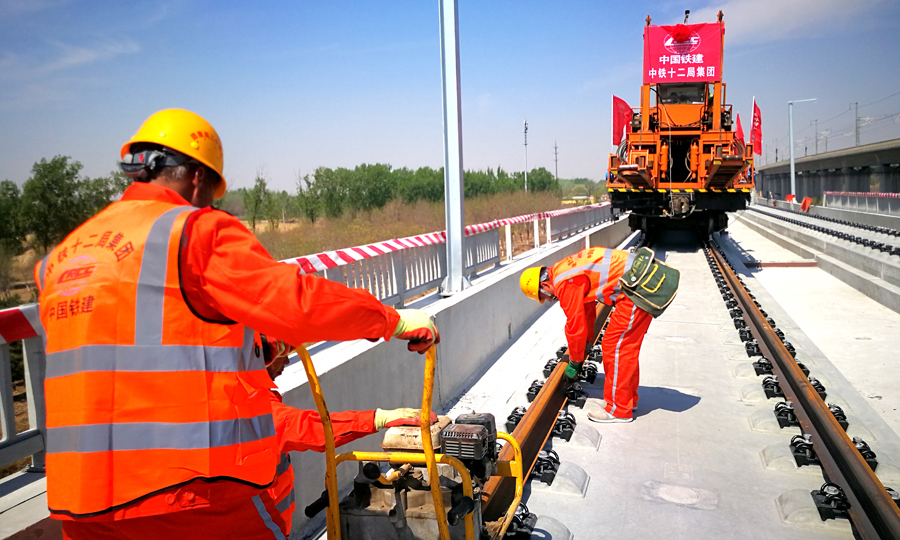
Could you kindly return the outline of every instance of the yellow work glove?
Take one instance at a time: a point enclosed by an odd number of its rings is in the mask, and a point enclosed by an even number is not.
[[[421,410],[411,408],[385,409],[376,409],[374,422],[377,431],[386,427],[403,426],[419,426],[420,422]],[[431,412],[431,421],[433,425],[437,420],[437,416]]]
[[[409,341],[408,350],[422,354],[432,345],[440,342],[440,337],[437,329],[427,314],[423,311],[415,309],[398,309],[397,311],[400,316],[400,320],[393,334],[395,337]]]

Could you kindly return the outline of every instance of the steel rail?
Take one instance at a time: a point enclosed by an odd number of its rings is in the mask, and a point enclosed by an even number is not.
[[[565,354],[548,378],[511,435],[519,443],[523,462],[523,476],[527,482],[539,454],[549,438],[555,425],[559,412],[567,403],[565,392],[567,384],[564,373],[569,359]],[[503,517],[515,495],[515,479],[510,477],[492,477],[485,485],[482,496],[482,511],[485,522],[495,521]],[[611,311],[611,307],[601,304],[595,323],[595,335],[599,340],[600,332]],[[515,457],[512,445],[506,444],[499,454],[499,461],[510,461]]]
[[[881,483],[784,345],[728,264],[717,246],[708,246],[722,275],[744,313],[745,319],[764,356],[771,360],[785,396],[796,405],[794,409],[804,433],[811,434],[813,447],[820,461],[825,479],[842,487],[850,505],[849,512],[852,525],[863,540],[900,539],[900,510]]]

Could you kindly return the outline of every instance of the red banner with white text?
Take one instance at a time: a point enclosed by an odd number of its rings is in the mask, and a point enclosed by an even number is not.
[[[644,32],[644,47],[643,84],[694,82],[713,82],[722,80],[722,53],[723,25],[719,23],[705,23],[701,24],[666,26],[646,26]]]

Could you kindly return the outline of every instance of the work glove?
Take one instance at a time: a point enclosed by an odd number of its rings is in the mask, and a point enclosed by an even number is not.
[[[583,362],[575,362],[570,359],[564,373],[564,376],[571,380],[575,380],[578,376],[582,368]]]
[[[440,337],[437,329],[427,314],[423,311],[415,309],[398,309],[397,311],[400,316],[398,324],[393,334],[394,337],[409,341],[408,346],[409,351],[424,354],[429,347],[440,342]]]
[[[396,409],[376,409],[374,422],[377,431],[386,427],[405,426],[420,426],[421,410],[410,408],[398,408]],[[438,418],[432,411],[431,416],[431,424],[437,423]]]

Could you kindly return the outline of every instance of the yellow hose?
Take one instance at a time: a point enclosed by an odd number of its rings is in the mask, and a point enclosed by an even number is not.
[[[300,346],[295,350],[303,363],[308,379],[309,384],[323,427],[325,442],[326,471],[325,480],[329,504],[326,513],[327,536],[328,540],[340,540],[339,509],[338,489],[336,476],[335,439],[328,409],[326,405],[315,369],[309,354],[304,346]]]
[[[450,540],[449,529],[441,491],[440,479],[431,438],[431,421],[432,399],[436,358],[436,349],[433,344],[426,352],[426,364],[423,385],[423,398],[421,416],[421,435],[424,455],[429,475],[430,487],[441,540]]]

